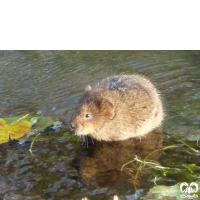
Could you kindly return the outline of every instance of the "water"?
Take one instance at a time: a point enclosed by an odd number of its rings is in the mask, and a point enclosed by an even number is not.
[[[76,104],[85,86],[95,84],[100,80],[110,75],[125,73],[129,74],[136,73],[142,74],[150,78],[158,88],[163,98],[165,107],[166,117],[163,127],[164,132],[168,135],[190,140],[195,141],[199,139],[200,119],[200,51],[0,51],[0,100],[1,104],[0,115],[2,118],[29,113],[54,116],[66,123],[69,119],[70,113]],[[85,195],[105,199],[115,193],[119,192],[119,188],[115,187],[116,183],[105,185],[103,180],[99,186],[93,179],[93,182],[97,184],[89,185],[80,178],[80,174],[72,164],[79,151],[80,144],[72,132],[67,132],[60,134],[50,140],[36,143],[36,157],[31,157],[28,151],[29,146],[10,146],[7,144],[0,145],[0,196],[5,199],[77,199]],[[129,186],[120,192],[124,195],[132,195],[135,189]],[[146,187],[143,185],[138,188],[143,191],[152,186],[149,182]],[[117,173],[112,172],[108,178],[115,177],[119,177]]]

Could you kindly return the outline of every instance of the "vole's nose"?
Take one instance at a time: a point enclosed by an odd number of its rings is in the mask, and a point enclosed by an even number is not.
[[[70,122],[70,127],[73,131],[75,128],[75,124],[72,122]]]

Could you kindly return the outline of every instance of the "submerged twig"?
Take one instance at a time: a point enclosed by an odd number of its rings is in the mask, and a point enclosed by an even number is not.
[[[197,150],[193,148],[189,145],[184,142],[185,141],[180,140],[179,141],[190,149],[196,153],[200,151],[198,150]]]
[[[148,157],[149,157],[154,153],[158,152],[159,151],[163,151],[170,148],[176,148],[180,146],[178,145],[170,145],[172,146],[163,147],[165,148],[155,150],[145,157],[144,160],[140,160],[136,155],[134,159],[126,163],[122,166],[121,171],[123,170],[125,166],[133,162],[134,161],[140,162],[141,163],[137,169],[137,172],[134,179],[135,181],[137,178],[139,173],[144,165],[147,165],[151,167],[156,169],[156,168],[160,170],[181,170],[177,168],[175,168],[165,167],[153,162],[147,161],[146,161]]]
[[[33,157],[32,148],[34,143],[36,139],[40,134],[39,132],[35,137],[31,143],[29,151]]]
[[[19,121],[20,121],[29,115],[30,114],[26,114],[26,115],[15,121],[10,124],[10,125]]]

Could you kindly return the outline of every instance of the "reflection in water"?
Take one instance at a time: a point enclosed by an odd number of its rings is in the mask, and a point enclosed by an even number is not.
[[[134,190],[133,184],[129,181],[134,179],[136,175],[139,163],[134,162],[134,166],[132,162],[124,168],[125,172],[121,172],[121,169],[124,164],[134,159],[135,156],[143,160],[145,158],[151,153],[155,150],[162,148],[162,143],[165,137],[163,133],[158,130],[156,130],[151,133],[146,136],[147,137],[129,139],[129,140],[110,142],[96,142],[87,148],[86,146],[81,148],[77,153],[78,157],[74,160],[72,164],[78,169],[80,176],[82,180],[87,186],[92,188],[105,187],[110,187],[114,186],[120,188],[118,192],[123,189],[127,190],[128,188]],[[152,172],[149,168],[148,170],[141,170],[136,182],[135,181],[135,185],[140,188],[144,188],[147,186],[148,178],[152,176]],[[148,159],[156,161],[160,156],[162,152],[154,152]]]

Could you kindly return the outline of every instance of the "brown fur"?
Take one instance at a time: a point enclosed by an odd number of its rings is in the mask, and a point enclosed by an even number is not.
[[[86,87],[85,92],[81,99],[71,120],[71,125],[77,135],[89,135],[98,140],[104,140],[111,141],[124,140],[133,137],[139,137],[144,135],[161,125],[164,116],[162,103],[160,98],[156,89],[150,81],[142,76],[138,75],[121,75],[117,76],[112,76],[104,79],[96,85],[92,87],[90,86]],[[90,114],[88,119],[85,114]]]

